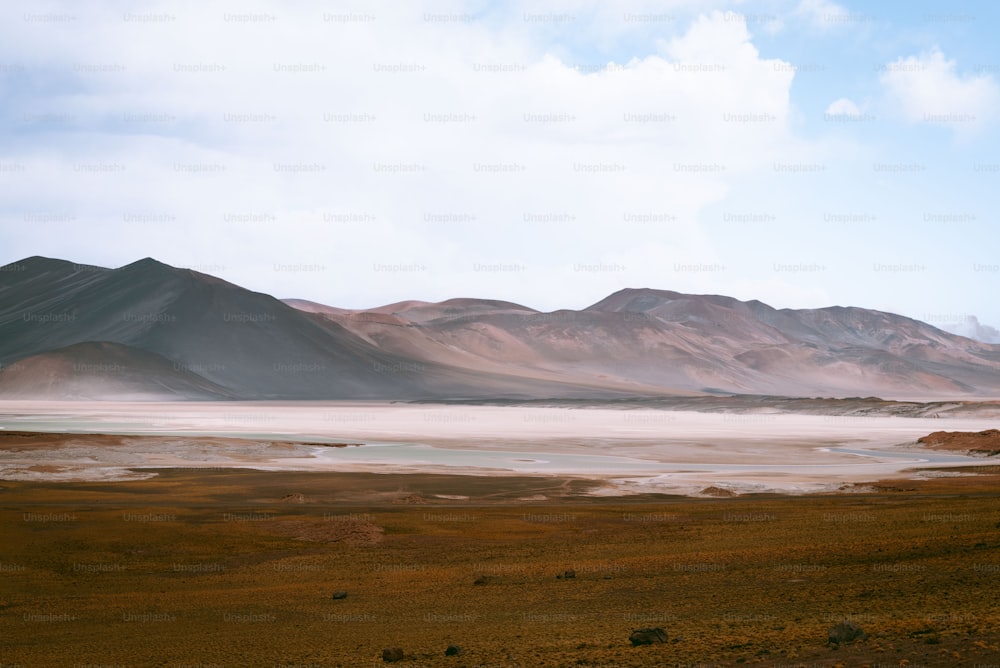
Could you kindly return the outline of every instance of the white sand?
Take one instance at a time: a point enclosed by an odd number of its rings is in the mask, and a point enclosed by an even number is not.
[[[611,494],[650,491],[690,494],[713,484],[739,491],[804,491],[835,489],[845,483],[917,475],[905,469],[976,464],[984,460],[926,451],[913,445],[917,438],[937,430],[975,431],[996,427],[996,420],[867,418],[778,414],[728,414],[642,410],[419,405],[359,402],[186,403],[0,402],[0,428],[12,430],[165,434],[179,438],[170,448],[69,448],[27,452],[0,452],[0,478],[44,478],[46,474],[30,468],[41,463],[66,467],[55,479],[114,479],[113,468],[130,477],[126,467],[246,467],[283,470],[467,473],[490,475],[533,474],[581,476],[609,481]],[[264,445],[266,439],[365,442],[361,448],[302,448],[296,451]],[[196,435],[246,436],[260,443],[238,450],[203,446]],[[832,451],[839,447],[873,452],[871,456]]]

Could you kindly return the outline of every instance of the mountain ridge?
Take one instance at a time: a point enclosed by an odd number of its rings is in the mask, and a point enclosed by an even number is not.
[[[436,302],[409,300],[367,309],[345,309],[297,299],[280,300],[203,273],[144,258],[115,269],[74,264],[64,260],[34,256],[0,268],[0,366],[85,343],[105,342],[158,356],[180,369],[198,369],[197,378],[171,379],[177,386],[200,388],[191,398],[204,398],[204,388],[242,399],[364,399],[613,397],[719,393],[807,396],[816,395],[952,396],[1000,393],[1000,347],[961,337],[905,316],[855,307],[834,306],[815,309],[776,309],[758,300],[743,301],[722,295],[693,295],[650,288],[624,288],[580,310],[541,311],[503,300],[462,297]],[[28,378],[0,371],[0,396],[23,392]]]

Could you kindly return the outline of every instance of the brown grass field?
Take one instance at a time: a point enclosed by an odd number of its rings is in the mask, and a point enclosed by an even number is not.
[[[585,496],[590,483],[572,479],[168,469],[145,481],[105,483],[0,482],[0,666],[490,666],[870,666],[1000,666],[1000,467],[981,466],[977,476],[888,482],[833,496],[755,496],[718,499],[651,496],[604,498]],[[870,637],[838,648],[827,643],[828,629],[841,619],[856,622]],[[632,647],[628,639],[632,629],[663,627],[667,643]],[[382,648],[402,647],[404,660],[384,665]],[[544,502],[518,500],[537,494],[560,497]],[[463,647],[459,656],[444,656],[449,643]],[[348,591],[347,599],[332,600],[334,590]],[[555,577],[572,568],[573,579]]]

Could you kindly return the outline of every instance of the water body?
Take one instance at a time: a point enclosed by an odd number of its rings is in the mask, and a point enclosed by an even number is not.
[[[824,448],[820,450],[883,460],[906,460],[922,464],[926,463],[937,464],[953,463],[958,464],[981,464],[984,458],[951,453],[929,451],[917,453],[881,450],[877,451],[848,448]]]
[[[399,466],[418,467],[422,466],[491,469],[519,472],[543,472],[554,473],[577,471],[599,474],[639,474],[655,472],[667,465],[655,461],[612,455],[588,455],[568,453],[511,451],[484,449],[470,449],[440,448],[418,443],[367,443],[359,447],[333,448],[316,447],[312,449],[313,455],[324,460],[349,463],[384,463]]]
[[[418,443],[369,443],[357,448],[313,448],[314,456],[329,461],[420,467],[424,466],[490,469],[499,469],[522,473],[537,472],[557,473],[570,471],[612,475],[629,474],[654,474],[670,472],[751,471],[772,471],[805,472],[849,466],[882,465],[887,462],[921,464],[981,464],[981,458],[954,454],[931,452],[923,453],[865,450],[850,448],[816,448],[821,452],[832,452],[866,459],[871,461],[848,460],[838,463],[790,463],[772,464],[669,462],[611,455],[518,451],[510,452],[501,450],[440,448]]]

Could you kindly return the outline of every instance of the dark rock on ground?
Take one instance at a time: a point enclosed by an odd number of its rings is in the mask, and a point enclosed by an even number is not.
[[[856,640],[864,640],[869,636],[857,625],[851,622],[842,621],[838,623],[829,630],[828,637],[828,641],[833,644],[850,643]]]
[[[382,652],[382,660],[385,662],[394,662],[401,661],[404,657],[403,649],[396,647],[392,648],[385,648]]]
[[[657,643],[663,643],[667,642],[667,635],[663,628],[658,627],[654,628],[648,628],[635,630],[630,634],[629,639],[633,646],[645,645]]]

